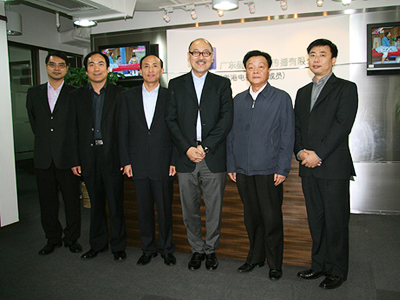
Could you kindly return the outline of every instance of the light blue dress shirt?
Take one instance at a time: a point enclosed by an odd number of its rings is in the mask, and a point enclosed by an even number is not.
[[[153,119],[156,106],[158,94],[160,86],[160,84],[153,90],[149,92],[145,87],[144,83],[142,86],[142,94],[144,111],[147,124],[149,130],[151,127],[152,121]]]

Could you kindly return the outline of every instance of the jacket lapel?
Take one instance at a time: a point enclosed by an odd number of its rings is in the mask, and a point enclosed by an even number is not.
[[[163,103],[160,102],[164,101],[160,99],[164,98],[161,95],[163,91],[162,92],[162,88],[160,85],[159,89],[155,110],[151,127],[152,128],[155,123],[156,125],[156,123],[158,119],[163,117],[164,113],[164,111],[163,107],[164,107]]]
[[[47,88],[47,83],[41,86],[40,92],[40,96],[41,102],[44,106],[45,107],[45,111],[49,114],[51,114],[51,113],[48,101]]]
[[[143,102],[142,87],[141,85],[141,87],[134,90],[134,94],[132,98],[133,104],[134,109],[140,121],[146,129],[147,128],[148,128],[146,119],[145,114]]]
[[[65,91],[65,84],[64,82],[63,87],[62,87],[57,100],[55,106],[53,110],[53,113],[57,112],[56,111],[62,104],[65,100],[67,93]]]
[[[191,72],[189,72],[184,78],[184,84],[183,82],[184,87],[187,91],[188,93],[191,97],[196,103],[197,106],[198,102],[197,97],[193,81]]]
[[[103,107],[102,116],[102,125],[107,115],[110,111],[113,104],[113,101],[115,101],[115,93],[114,91],[115,87],[113,84],[107,83],[106,93],[105,95]]]
[[[328,81],[326,83],[320,94],[317,99],[314,105],[313,109],[326,99],[327,97],[333,89],[336,81],[336,78],[334,74],[332,74]]]

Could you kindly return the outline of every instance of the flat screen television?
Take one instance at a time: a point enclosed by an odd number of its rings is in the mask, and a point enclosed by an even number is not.
[[[110,64],[110,71],[117,73],[123,73],[125,76],[125,78],[130,78],[141,77],[139,72],[140,66],[140,60],[146,55],[150,54],[150,42],[142,42],[136,43],[113,45],[99,46],[99,51],[100,51],[108,56]]]
[[[400,74],[400,22],[387,22],[383,23],[367,24],[367,74]]]

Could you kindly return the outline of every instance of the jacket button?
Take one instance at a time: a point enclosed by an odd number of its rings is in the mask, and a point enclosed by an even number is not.
[[[92,148],[93,146],[92,142],[91,144],[90,144]]]
[[[49,129],[53,132],[53,128]]]
[[[92,128],[92,131],[94,131],[94,128]]]
[[[53,115],[52,117],[51,115],[51,119],[54,119]]]

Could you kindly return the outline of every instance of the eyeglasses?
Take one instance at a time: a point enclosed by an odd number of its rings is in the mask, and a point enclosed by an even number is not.
[[[47,65],[52,68],[56,68],[57,65],[60,69],[62,69],[66,68],[67,65],[64,63],[57,63],[59,64],[52,62],[48,63]]]
[[[189,51],[189,53],[195,57],[199,57],[201,55],[204,57],[208,57],[213,53],[207,50],[201,51],[203,52],[196,50],[195,50],[192,52]]]

